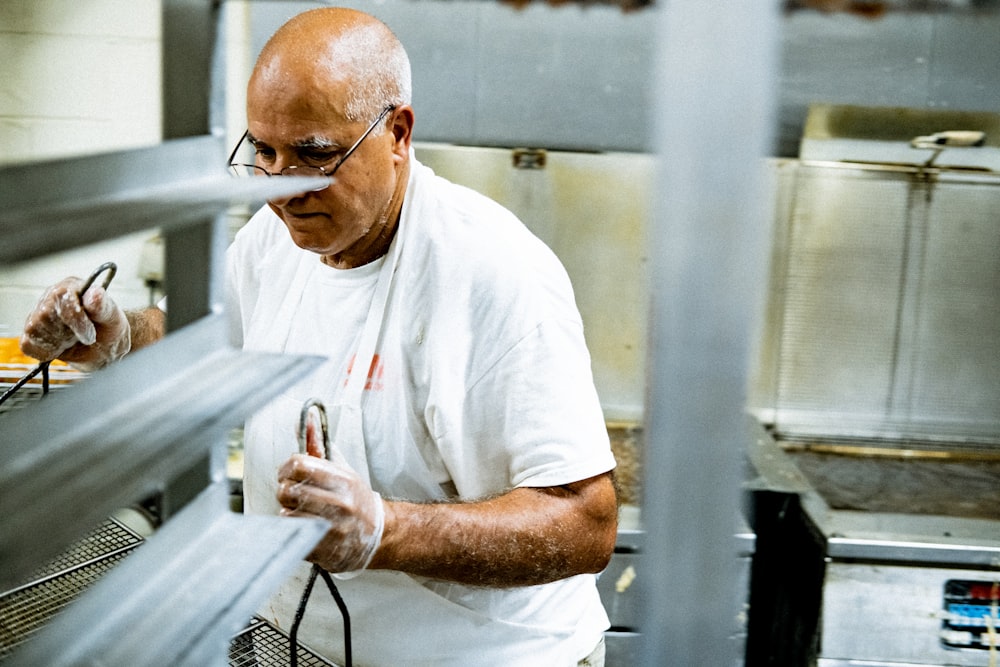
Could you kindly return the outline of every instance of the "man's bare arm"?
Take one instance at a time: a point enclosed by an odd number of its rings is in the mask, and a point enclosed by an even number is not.
[[[382,542],[369,567],[394,569],[434,578],[484,586],[515,586],[540,584],[583,573],[597,573],[605,568],[612,554],[617,534],[617,506],[614,488],[609,473],[563,486],[540,488],[517,488],[495,498],[472,503],[424,504],[386,501],[385,529]]]
[[[165,313],[157,307],[151,307],[145,309],[133,311],[126,311],[126,317],[130,325],[131,335],[131,347],[132,351],[145,347],[163,338],[165,334]]]
[[[577,574],[600,572],[611,558],[617,532],[617,501],[610,473],[555,487],[513,489],[494,497],[476,501],[423,503],[383,500],[335,452],[331,461],[304,455],[292,455],[279,471],[278,499],[286,516],[320,516],[331,522],[330,529],[308,559],[331,571],[342,572],[365,567],[396,570],[439,579],[484,586],[517,586],[541,584]]]

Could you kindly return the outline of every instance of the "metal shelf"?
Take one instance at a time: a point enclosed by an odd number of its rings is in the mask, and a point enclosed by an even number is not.
[[[60,613],[120,564],[145,542],[144,538],[126,523],[110,516],[97,528],[62,554],[33,572],[31,580],[16,588],[0,594],[0,662],[24,647]],[[291,645],[288,634],[255,615],[230,641],[228,655],[229,667],[280,667],[289,664]],[[335,667],[332,663],[322,658],[299,641],[297,649],[298,664],[309,667]]]
[[[167,229],[201,222],[235,203],[288,195],[325,184],[327,179],[237,179],[226,174],[224,149],[219,138],[207,135],[168,141],[154,147],[114,152],[71,159],[0,168],[0,230],[5,242],[0,248],[0,263],[13,263],[154,227]]]
[[[245,628],[247,619],[322,537],[326,522],[243,516],[228,511],[228,485],[223,475],[227,432],[316,364],[312,358],[243,353],[228,346],[226,319],[221,315],[224,212],[231,205],[290,195],[326,184],[328,179],[234,179],[226,174],[221,132],[209,126],[210,88],[220,62],[216,56],[217,4],[192,0],[163,1],[164,142],[152,147],[0,168],[0,264],[20,262],[153,228],[165,233],[167,294],[170,304],[166,339],[47,397],[0,416],[5,451],[0,470],[0,506],[8,510],[0,528],[0,591],[23,584],[40,564],[60,554],[116,510],[155,494],[161,499],[163,526],[145,543],[99,580],[4,663],[29,665],[224,665],[230,640]]]
[[[55,555],[110,513],[154,491],[206,454],[213,443],[221,443],[226,430],[234,427],[277,392],[307,372],[315,363],[314,358],[242,353],[227,347],[213,347],[222,324],[220,317],[211,317],[187,328],[101,372],[31,406],[3,417],[3,432],[10,435],[0,476],[0,506],[17,509],[0,524],[0,558],[6,565],[0,573],[0,590],[21,581],[39,562]]]
[[[0,232],[5,237],[0,262],[20,261],[153,227],[166,228],[175,251],[168,245],[169,335],[162,341],[42,399],[0,416],[6,452],[0,471],[0,507],[17,507],[0,526],[0,591],[23,583],[40,563],[56,556],[112,512],[159,492],[171,510],[198,493],[198,498],[171,517],[151,540],[93,586],[4,663],[60,665],[99,661],[108,665],[224,665],[228,644],[269,594],[322,536],[325,524],[238,515],[228,512],[228,484],[220,479],[227,432],[316,364],[314,358],[245,353],[227,346],[227,322],[219,313],[220,215],[233,202],[267,199],[324,183],[324,179],[233,179],[224,173],[219,139],[203,136],[166,142],[153,148],[0,169]]]
[[[247,619],[313,547],[328,526],[323,520],[246,516],[223,511],[229,493],[224,482],[207,487],[198,498],[86,592],[5,662],[10,665],[49,665],[53,667],[86,664],[96,655],[106,665],[189,666],[225,665],[230,639],[244,627]]]

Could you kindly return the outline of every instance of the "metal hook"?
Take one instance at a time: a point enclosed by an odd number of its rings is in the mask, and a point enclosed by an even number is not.
[[[324,455],[329,461],[330,457],[330,447],[327,416],[325,407],[321,401],[317,398],[310,398],[304,403],[300,413],[299,425],[297,435],[300,454],[308,454],[307,443],[307,428],[309,412],[311,408],[316,408],[320,417],[320,423]]]
[[[107,289],[115,276],[117,271],[117,265],[113,262],[106,262],[99,267],[91,274],[78,293],[78,295],[81,299],[86,292],[93,284],[101,273],[108,270],[108,274],[105,278],[102,284],[102,289]]]

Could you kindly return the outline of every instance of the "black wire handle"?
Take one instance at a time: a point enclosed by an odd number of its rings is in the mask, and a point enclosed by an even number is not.
[[[0,397],[0,405],[33,378],[40,373],[42,374],[42,390],[43,396],[49,394],[49,371],[50,361],[40,362],[40,363],[28,373],[22,377]],[[77,294],[80,299],[93,284],[101,273],[107,271],[108,273],[103,282],[102,287],[107,290],[117,271],[117,265],[113,262],[106,262],[96,269],[89,277]]]
[[[329,574],[318,565],[313,564],[307,583],[304,589],[289,633],[290,655],[290,667],[297,667],[298,661],[298,631],[317,576],[321,576],[326,584],[342,615],[344,632],[345,667],[352,667],[352,649],[350,617],[346,604]],[[304,403],[300,413],[299,426],[297,435],[300,453],[307,454],[307,428],[310,409],[315,408],[319,414],[323,448],[325,457],[329,460],[331,455],[327,415],[324,404],[317,398],[310,398]]]
[[[299,603],[293,622],[289,632],[290,658],[289,667],[297,667],[298,659],[298,630],[304,615],[307,603],[312,591],[317,576],[321,576],[326,584],[339,609],[343,619],[344,633],[345,662],[343,667],[352,667],[353,662],[352,653],[350,617],[346,604],[334,583],[330,574],[314,563]]]

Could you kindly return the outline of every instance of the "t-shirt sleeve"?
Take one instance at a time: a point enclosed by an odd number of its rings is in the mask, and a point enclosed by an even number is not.
[[[484,376],[468,388],[463,405],[460,432],[451,434],[452,443],[461,453],[452,460],[452,471],[460,490],[465,479],[487,484],[484,492],[520,486],[531,487],[554,486],[578,481],[611,470],[615,465],[601,408],[592,377],[589,353],[585,345],[581,322],[575,320],[549,320],[542,323],[503,354]]]

